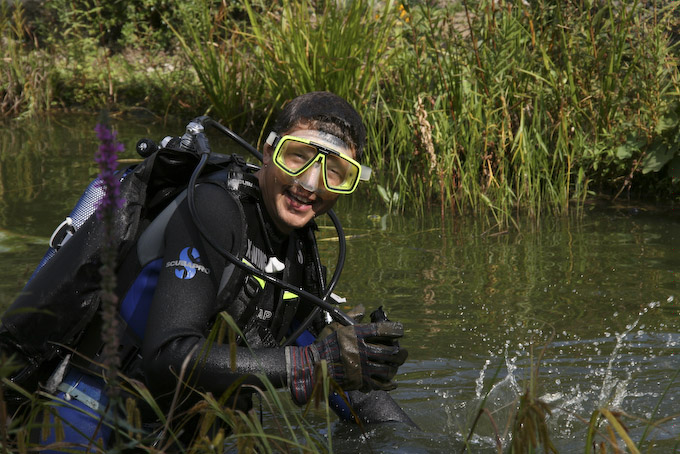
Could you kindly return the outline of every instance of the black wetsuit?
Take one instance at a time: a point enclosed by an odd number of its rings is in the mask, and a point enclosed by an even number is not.
[[[193,353],[195,358],[200,356],[200,366],[191,383],[201,390],[220,395],[237,379],[246,374],[264,373],[275,386],[281,387],[285,384],[286,374],[285,354],[283,348],[275,348],[271,338],[264,335],[262,339],[247,335],[248,340],[255,340],[255,356],[246,346],[237,347],[236,370],[230,368],[230,345],[207,343],[207,335],[221,312],[229,309],[242,284],[242,279],[233,279],[234,267],[202,238],[195,227],[185,199],[178,207],[166,227],[163,262],[149,315],[143,343],[144,372],[148,383],[154,393],[160,395],[174,391],[178,374],[186,357]],[[288,238],[277,233],[272,227],[265,210],[257,205],[261,202],[252,197],[245,197],[239,203],[234,196],[216,184],[201,184],[196,189],[196,206],[199,217],[213,239],[236,256],[243,250],[248,261],[259,269],[263,269],[268,258],[275,254],[283,264],[286,258]],[[260,293],[252,319],[242,328],[249,332],[266,331],[273,317],[278,290],[267,284]],[[235,318],[241,314],[231,314]]]
[[[233,266],[201,237],[194,224],[185,199],[179,206],[166,227],[163,263],[149,314],[142,350],[145,379],[155,396],[170,396],[174,391],[183,362],[188,355],[194,355],[188,371],[192,370],[198,357],[200,362],[191,377],[191,385],[219,396],[235,381],[247,375],[246,383],[260,383],[252,374],[264,373],[275,387],[284,387],[286,383],[286,365],[284,349],[277,346],[288,331],[291,315],[284,315],[281,291],[269,284],[257,295],[257,306],[251,317],[240,324],[252,350],[242,345],[237,346],[236,369],[230,367],[230,345],[208,342],[207,336],[220,312],[234,308],[233,300],[241,285],[239,279],[231,279]],[[273,255],[286,264],[285,280],[313,293],[319,293],[318,274],[309,278],[315,267],[308,264],[317,256],[309,249],[311,244],[302,240],[310,227],[294,231],[290,236],[281,235],[274,227],[261,201],[257,186],[252,196],[235,199],[234,194],[215,184],[203,184],[196,187],[196,208],[203,224],[217,242],[236,256],[240,251],[253,266],[263,269],[267,259]],[[354,410],[365,423],[395,421],[415,425],[385,391],[365,392],[353,391],[348,394]],[[301,300],[297,306],[294,318],[301,321],[314,306]],[[245,410],[252,405],[248,396],[239,395],[239,408]],[[325,322],[320,318],[309,328],[315,336]],[[235,319],[239,313],[230,313]]]

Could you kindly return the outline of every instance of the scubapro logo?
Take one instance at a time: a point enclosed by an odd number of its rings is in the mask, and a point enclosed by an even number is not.
[[[195,248],[187,247],[180,252],[179,260],[170,261],[166,263],[166,267],[182,267],[175,270],[175,276],[181,279],[191,279],[195,276],[197,271],[202,272],[206,274],[210,274],[210,270],[204,266],[200,264],[200,254]]]

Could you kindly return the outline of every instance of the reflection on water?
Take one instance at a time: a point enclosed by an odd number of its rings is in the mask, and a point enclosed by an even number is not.
[[[404,343],[410,350],[409,364],[402,375],[395,397],[408,408],[427,434],[420,446],[437,453],[442,445],[461,448],[483,399],[493,421],[483,416],[471,441],[477,450],[493,452],[497,433],[507,447],[506,434],[519,397],[528,383],[530,370],[540,356],[539,395],[553,407],[549,422],[559,452],[584,452],[588,419],[599,405],[621,410],[635,418],[624,420],[634,440],[656,440],[659,452],[667,452],[680,441],[680,413],[676,399],[680,392],[680,349],[680,306],[677,296],[680,274],[678,216],[641,211],[599,210],[587,213],[582,219],[544,220],[538,229],[528,224],[502,235],[491,235],[481,224],[457,219],[442,227],[435,220],[395,218],[387,231],[372,228],[367,218],[372,209],[353,206],[349,218],[348,234],[373,233],[350,241],[348,264],[339,289],[350,301],[363,302],[369,307],[385,304],[391,318],[404,321],[409,331]],[[387,452],[390,440],[378,439],[375,443]],[[649,421],[657,421],[670,416],[645,434]]]
[[[335,452],[365,451],[370,447],[375,452],[459,452],[483,400],[488,411],[478,422],[468,452],[494,452],[497,436],[505,446],[517,401],[528,383],[530,368],[539,361],[539,396],[553,408],[548,424],[559,452],[584,452],[588,419],[598,406],[609,406],[635,417],[624,420],[634,440],[647,439],[659,446],[653,452],[670,452],[680,440],[679,416],[680,324],[680,239],[678,216],[649,210],[589,209],[581,219],[543,219],[538,227],[528,222],[506,232],[499,232],[485,224],[463,219],[448,219],[443,227],[438,215],[420,217],[392,215],[379,221],[385,210],[379,199],[361,195],[336,207],[349,238],[347,263],[336,292],[348,298],[349,304],[362,303],[370,310],[383,304],[391,319],[403,321],[408,331],[403,343],[409,350],[409,359],[399,374],[399,387],[393,394],[420,426],[420,431],[397,426],[368,428],[366,433],[340,425],[334,427]],[[93,131],[97,118],[76,117],[4,128],[0,145],[0,270],[3,276],[0,292],[0,305],[7,306],[46,250],[46,239],[71,208],[96,171],[92,158],[96,144]],[[180,134],[183,124],[168,126],[148,125],[138,121],[114,122],[128,151],[140,137],[161,138],[167,133]],[[326,220],[320,220],[320,248],[330,264],[334,263],[336,243]],[[662,421],[652,429],[647,421]],[[319,419],[319,431],[326,429]]]

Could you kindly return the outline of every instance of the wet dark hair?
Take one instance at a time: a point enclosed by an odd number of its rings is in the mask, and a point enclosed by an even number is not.
[[[276,133],[280,134],[287,131],[296,126],[303,125],[311,129],[319,130],[338,137],[355,150],[355,158],[360,161],[366,141],[366,129],[358,112],[344,99],[332,93],[319,91],[307,93],[299,96],[287,103],[279,114],[273,128]]]

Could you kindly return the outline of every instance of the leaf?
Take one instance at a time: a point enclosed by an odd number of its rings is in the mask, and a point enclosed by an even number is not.
[[[662,135],[669,131],[677,130],[679,125],[679,120],[677,112],[674,110],[670,110],[658,120],[655,130],[657,134]]]
[[[390,198],[386,189],[380,185],[377,185],[378,191],[381,197],[385,203],[389,204],[390,200]]]
[[[658,142],[653,144],[642,163],[642,173],[646,174],[650,172],[657,172],[674,157],[678,145],[669,146],[662,142]]]
[[[606,418],[610,424],[625,443],[628,448],[632,454],[640,454],[640,452],[628,434],[625,428],[621,424],[618,420],[608,409],[603,408],[599,410]]]
[[[639,152],[644,143],[640,138],[629,137],[625,143],[616,148],[616,158],[623,160],[628,159],[638,152]]]
[[[493,205],[491,201],[485,194],[481,193],[480,194],[480,198],[485,202],[487,206],[492,207],[493,207]]]

